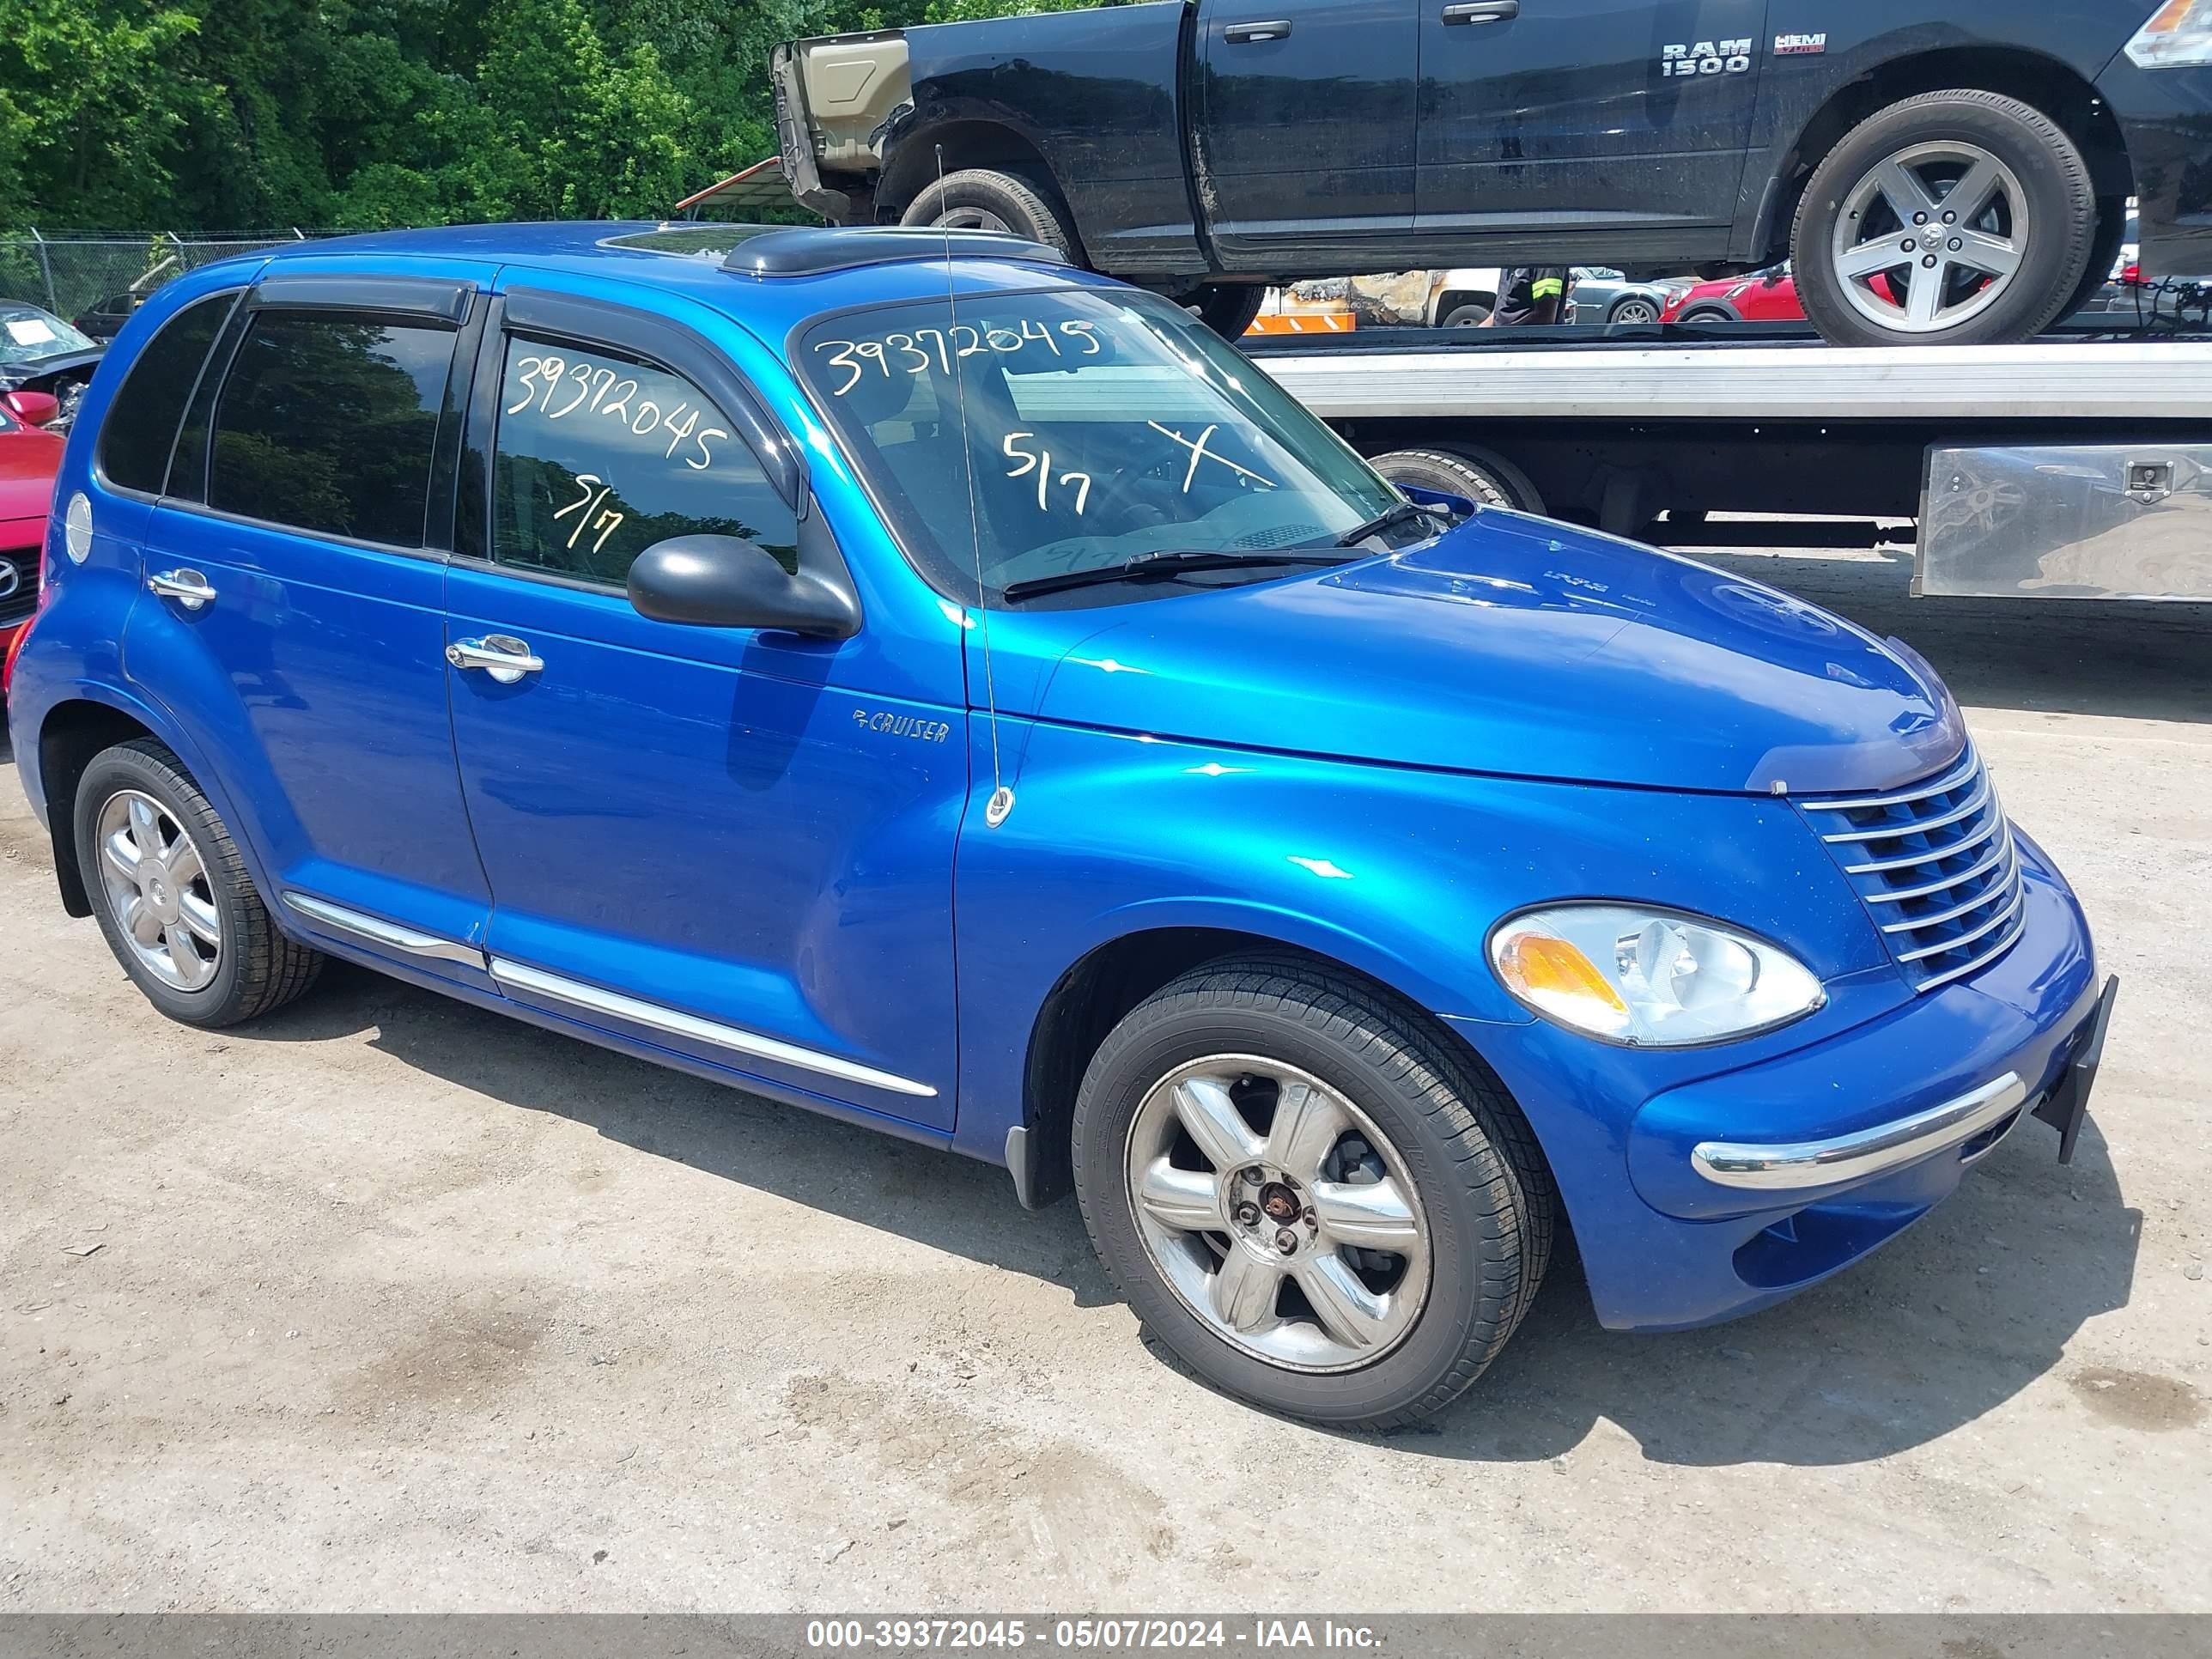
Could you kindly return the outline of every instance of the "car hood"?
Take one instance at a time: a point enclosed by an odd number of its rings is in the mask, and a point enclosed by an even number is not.
[[[1443,536],[1407,552],[1303,576],[1103,608],[992,614],[1000,708],[1051,721],[1235,746],[1472,772],[1670,788],[1759,793],[1876,789],[1912,781],[1951,761],[1965,741],[1960,711],[1936,675],[1914,653],[1778,591],[1653,549],[1515,513],[1486,508]]]
[[[45,516],[48,513],[64,443],[60,437],[33,428],[0,434],[0,520],[13,520]]]

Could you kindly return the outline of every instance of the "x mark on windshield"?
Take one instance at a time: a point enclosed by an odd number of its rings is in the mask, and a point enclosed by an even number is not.
[[[1195,441],[1156,421],[1148,420],[1146,425],[1191,452],[1182,485],[1182,493],[1188,494],[1199,462],[1202,459],[1212,460],[1263,488],[1271,489],[1278,487],[1276,482],[1210,451],[1206,447],[1213,434],[1219,429],[1218,422],[1206,426]]]

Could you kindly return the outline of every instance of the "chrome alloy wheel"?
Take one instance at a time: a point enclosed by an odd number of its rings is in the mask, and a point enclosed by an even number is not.
[[[1911,145],[1875,165],[1850,189],[1836,223],[1830,255],[1833,274],[1848,302],[1863,317],[1885,331],[1909,334],[1931,333],[1958,326],[1989,308],[2014,283],[2027,254],[2032,229],[2026,195],[2014,172],[1990,152],[1970,142],[1946,140]]]
[[[171,811],[149,794],[126,788],[109,797],[99,811],[96,831],[101,878],[110,909],[137,959],[165,984],[183,991],[200,991],[212,981],[221,963],[222,934],[209,877],[201,853]]]
[[[1640,298],[1632,298],[1620,301],[1612,310],[1608,321],[1615,324],[1632,325],[1647,325],[1656,323],[1660,319],[1659,308],[1650,301]]]
[[[974,206],[959,206],[945,210],[930,222],[932,228],[972,229],[1015,234],[1004,218],[985,209]]]
[[[1285,1369],[1310,1372],[1338,1371],[1370,1364],[1396,1346],[1413,1327],[1431,1283],[1429,1231],[1419,1195],[1401,1156],[1367,1115],[1320,1079],[1279,1060],[1225,1054],[1188,1062],[1156,1081],[1133,1118],[1126,1155],[1127,1194],[1152,1262],[1183,1303],[1219,1336],[1248,1353]]]

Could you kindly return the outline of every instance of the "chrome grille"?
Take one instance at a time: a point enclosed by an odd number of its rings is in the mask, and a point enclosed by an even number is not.
[[[1796,802],[1864,902],[1891,954],[1922,992],[1973,973],[2000,956],[2015,942],[2024,924],[2025,896],[2014,835],[1985,769],[1970,744],[1957,763],[1931,779],[1893,792],[1852,797],[1800,797]]]

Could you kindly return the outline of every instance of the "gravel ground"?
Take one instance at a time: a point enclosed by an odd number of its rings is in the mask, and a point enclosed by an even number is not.
[[[1735,1326],[1662,1338],[1601,1332],[1571,1273],[1557,1275],[1498,1366],[1430,1431],[1382,1441],[1273,1420],[1207,1392],[1152,1346],[1107,1291],[1072,1204],[1025,1216],[1001,1174],[691,1080],[348,969],[264,1025],[210,1036],[153,1018],[87,923],[61,915],[45,842],[12,781],[0,787],[0,1609],[2211,1609],[2212,1171],[2202,1019],[2212,994],[2212,617],[2172,609],[1909,602],[1894,558],[1732,555],[1723,560],[1908,635],[1951,676],[2012,808],[2074,878],[2123,987],[2093,1121],[2070,1170],[2032,1124],[1926,1224],[1841,1280]]]

